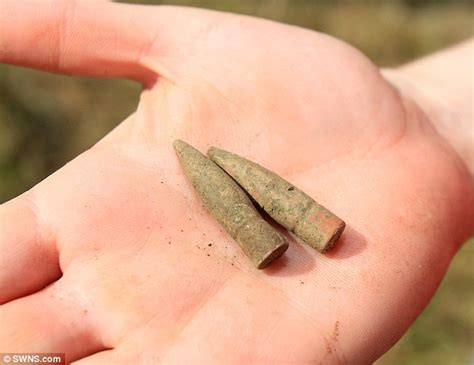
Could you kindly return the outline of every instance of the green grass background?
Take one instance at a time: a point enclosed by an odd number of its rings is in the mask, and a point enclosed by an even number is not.
[[[6,201],[28,189],[97,141],[134,110],[138,100],[139,86],[124,80],[100,80],[59,76],[0,64],[0,202]],[[470,1],[421,1],[417,0],[353,1],[266,0],[256,1],[216,0],[175,0],[165,4],[189,5],[253,15],[298,25],[336,36],[360,49],[380,66],[395,66],[470,37],[474,34],[474,3]],[[454,260],[446,277],[436,295],[427,308],[397,345],[378,361],[378,365],[405,364],[474,364],[474,239],[463,247]],[[148,4],[164,3],[160,1],[124,1]]]

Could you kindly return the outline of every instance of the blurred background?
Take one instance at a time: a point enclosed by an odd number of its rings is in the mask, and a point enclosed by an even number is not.
[[[5,202],[28,189],[83,151],[91,146],[134,110],[137,104],[140,86],[124,80],[99,80],[59,76],[0,64],[0,203]],[[393,67],[460,41],[474,35],[474,1],[457,1],[387,0],[383,1],[277,0],[244,1],[232,0],[185,0],[179,1],[122,1],[132,3],[189,5],[258,16],[309,28],[335,36],[357,47],[381,67]],[[378,365],[405,364],[474,364],[474,241],[470,240],[455,258],[446,277],[436,295],[427,308],[397,345],[378,361]]]

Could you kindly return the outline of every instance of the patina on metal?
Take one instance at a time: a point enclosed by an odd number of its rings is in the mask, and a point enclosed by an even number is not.
[[[256,163],[237,155],[212,146],[208,151],[209,158],[227,172],[272,218],[316,250],[323,253],[329,250],[339,238],[345,228],[345,224],[342,220],[305,193],[275,173],[263,167]]]
[[[262,269],[284,254],[288,247],[288,243],[283,238],[271,225],[262,218],[246,194],[237,183],[218,166],[203,154],[188,144],[180,140],[176,140],[173,144],[176,153],[184,171],[198,195],[208,210],[240,246],[243,251],[258,269]]]

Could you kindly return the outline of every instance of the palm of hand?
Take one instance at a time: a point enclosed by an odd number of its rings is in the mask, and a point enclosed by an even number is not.
[[[4,206],[10,211],[21,211],[35,229],[35,244],[51,263],[18,287],[28,293],[42,282],[54,280],[59,274],[57,260],[64,276],[42,291],[10,303],[3,308],[11,323],[25,323],[24,332],[7,343],[8,350],[66,351],[71,359],[110,349],[83,359],[80,363],[134,363],[157,360],[167,363],[210,363],[304,363],[316,359],[327,363],[371,361],[385,351],[404,331],[432,295],[456,247],[447,243],[458,233],[440,229],[444,221],[462,213],[449,202],[462,199],[461,170],[420,109],[389,86],[370,62],[350,47],[324,35],[264,21],[219,14],[196,13],[200,31],[186,46],[186,58],[173,48],[158,60],[152,46],[142,62],[162,75],[156,82],[150,81],[143,92],[138,109],[109,136],[18,200]],[[170,144],[175,138],[183,138],[203,151],[212,144],[242,154],[283,175],[343,218],[349,226],[335,249],[325,257],[290,239],[290,247],[285,257],[265,271],[254,270],[235,244],[202,207],[183,175]],[[36,318],[39,306],[44,318],[55,317],[54,323]],[[43,338],[31,335],[40,328]],[[4,294],[7,301],[18,294]]]

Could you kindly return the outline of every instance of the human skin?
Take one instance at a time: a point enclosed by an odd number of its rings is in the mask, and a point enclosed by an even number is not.
[[[400,338],[433,295],[458,247],[474,230],[474,192],[469,153],[459,147],[456,130],[473,124],[468,108],[445,130],[438,132],[452,105],[421,97],[411,86],[420,85],[436,90],[436,78],[417,78],[417,68],[380,71],[364,56],[350,46],[327,35],[259,19],[188,8],[131,6],[105,2],[4,0],[0,2],[0,61],[66,74],[132,78],[144,85],[137,110],[100,142],[29,191],[0,207],[0,352],[65,352],[68,360],[82,364],[148,364],[152,363],[241,364],[371,363]],[[266,271],[255,270],[237,246],[200,204],[180,167],[171,144],[178,137],[204,151],[213,144],[246,156],[280,174],[346,221],[348,227],[332,252],[325,256],[291,239],[286,255]],[[452,88],[463,96],[473,90],[463,84]],[[432,74],[451,72],[448,67]]]

